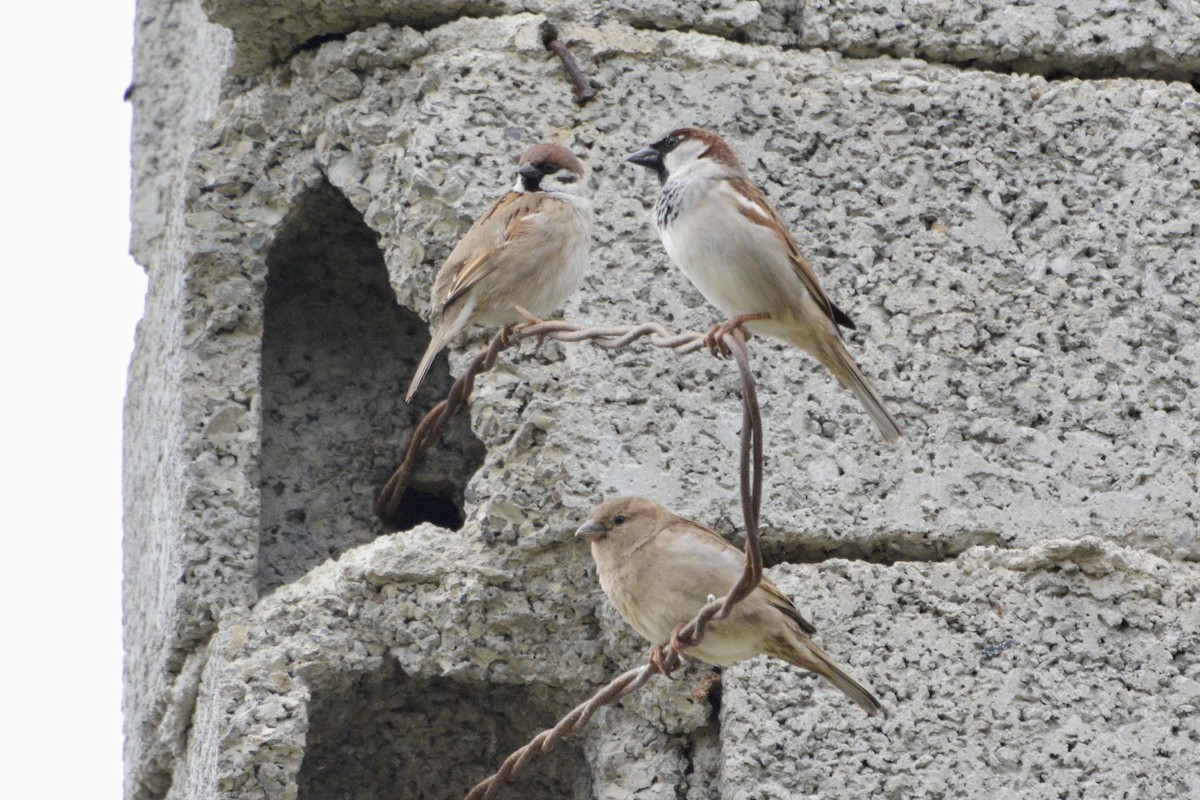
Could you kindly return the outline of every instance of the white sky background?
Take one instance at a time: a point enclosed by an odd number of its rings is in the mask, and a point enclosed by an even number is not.
[[[0,131],[3,159],[3,268],[0,289],[0,344],[3,363],[2,417],[4,578],[0,582],[3,613],[2,660],[5,691],[0,726],[6,745],[0,797],[121,798],[121,501],[120,497],[121,411],[127,367],[145,290],[144,272],[128,256],[130,107],[121,100],[132,73],[133,0],[46,5],[18,2],[7,13],[8,42],[0,50],[5,111]]]

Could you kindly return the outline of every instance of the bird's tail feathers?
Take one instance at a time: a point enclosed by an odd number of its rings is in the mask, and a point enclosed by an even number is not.
[[[904,437],[898,423],[885,406],[882,399],[873,386],[864,375],[843,343],[838,338],[826,362],[826,366],[830,369],[843,385],[852,391],[880,431],[885,441],[892,442]]]
[[[790,634],[788,645],[777,654],[788,662],[821,675],[870,715],[876,715],[882,713],[882,705],[874,695],[829,658],[825,652],[809,639]]]
[[[433,336],[417,367],[405,397],[406,402],[411,402],[424,379],[435,358],[445,346],[446,337],[439,330],[434,332]]]

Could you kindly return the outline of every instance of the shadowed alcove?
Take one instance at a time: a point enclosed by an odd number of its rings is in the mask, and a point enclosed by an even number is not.
[[[405,387],[430,337],[418,314],[397,304],[377,239],[348,200],[328,184],[321,184],[298,200],[269,254],[262,343],[261,518],[257,584],[260,595],[299,577],[324,560],[391,530],[404,530],[425,521],[455,529],[463,522],[463,491],[468,480],[482,462],[484,451],[463,414],[453,420],[414,478],[395,528],[385,527],[372,513],[376,495],[402,457],[400,448],[426,408],[402,401]],[[444,355],[431,370],[423,396],[442,396],[451,382]]]
[[[309,723],[297,794],[298,800],[460,800],[474,784],[491,774],[509,754],[555,722],[569,707],[569,702],[541,685],[465,684],[448,678],[414,679],[390,665],[333,690],[314,689],[309,708]],[[590,773],[578,738],[568,738],[505,789],[504,796],[529,800],[585,800],[592,797]]]

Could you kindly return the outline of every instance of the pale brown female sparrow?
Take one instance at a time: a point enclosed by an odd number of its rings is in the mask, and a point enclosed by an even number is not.
[[[677,626],[691,621],[711,597],[722,597],[732,589],[744,570],[744,553],[710,529],[676,515],[655,501],[637,497],[623,497],[606,501],[593,509],[588,520],[577,530],[576,537],[589,541],[601,586],[622,619],[653,644],[668,644]],[[734,607],[727,619],[711,622],[701,643],[685,653],[709,664],[723,666],[765,653],[823,676],[871,715],[881,712],[881,704],[870,692],[841,669],[809,638],[816,630],[770,580],[763,578],[758,588]]]
[[[662,185],[655,209],[655,222],[668,255],[711,303],[732,319],[765,313],[770,318],[746,323],[749,330],[786,341],[810,353],[854,393],[888,442],[902,437],[899,426],[847,350],[837,326],[855,329],[852,320],[830,301],[776,210],[751,180],[729,145],[719,135],[700,128],[680,128],[633,154],[627,160],[655,171]]]
[[[520,157],[516,186],[493,204],[469,229],[437,273],[432,292],[432,339],[416,370],[405,399],[411,401],[436,355],[458,334],[472,324],[503,326],[526,320],[523,310],[536,317],[554,312],[581,284],[590,245],[592,209],[585,184],[583,164],[570,150],[557,144],[541,143],[530,148]]]

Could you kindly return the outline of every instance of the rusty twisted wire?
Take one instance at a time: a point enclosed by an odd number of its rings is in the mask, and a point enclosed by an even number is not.
[[[758,526],[762,490],[763,442],[761,416],[743,333],[739,327],[726,325],[708,335],[692,332],[672,334],[653,322],[630,327],[587,328],[567,321],[552,321],[522,326],[511,332],[497,334],[453,386],[447,398],[433,408],[419,424],[408,449],[405,460],[386,485],[376,506],[380,516],[396,511],[405,486],[422,455],[458,408],[469,398],[476,375],[492,367],[502,351],[526,338],[543,337],[564,341],[592,340],[595,345],[608,349],[622,348],[638,338],[648,337],[652,344],[684,354],[694,352],[714,342],[737,363],[742,380],[743,423],[740,439],[740,491],[746,534],[745,550],[746,565],[742,575],[726,596],[708,602],[689,623],[676,629],[669,646],[656,645],[646,665],[625,672],[566,715],[553,728],[543,731],[508,757],[494,774],[477,784],[467,795],[465,800],[493,800],[503,785],[509,782],[536,756],[551,751],[563,738],[585,727],[597,710],[637,690],[657,674],[669,675],[682,664],[681,651],[701,643],[709,623],[724,618],[761,583],[763,566]]]
[[[671,349],[683,355],[706,347],[706,334],[691,332],[673,334],[654,322],[625,327],[608,326],[588,328],[580,324],[561,320],[555,320],[520,326],[510,331],[497,333],[486,349],[480,352],[453,385],[446,398],[433,407],[418,424],[410,441],[404,460],[384,486],[376,500],[375,515],[386,521],[396,521],[404,493],[423,457],[453,416],[469,399],[477,376],[493,367],[503,351],[529,338],[549,338],[565,342],[591,341],[597,346],[607,349],[620,349],[638,338],[647,337],[655,346]]]

